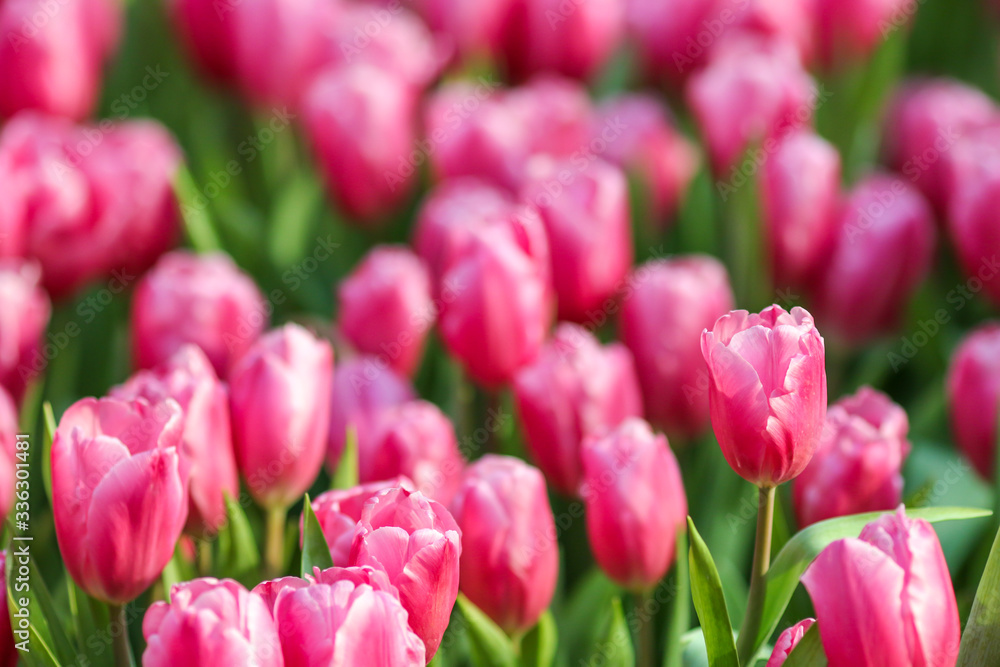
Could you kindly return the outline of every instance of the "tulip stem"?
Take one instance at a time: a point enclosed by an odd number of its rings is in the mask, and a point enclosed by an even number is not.
[[[639,621],[638,636],[638,652],[637,667],[652,667],[656,664],[655,657],[655,623],[646,610],[654,608],[650,601],[654,590],[648,590],[635,597],[638,608],[638,617]]]
[[[203,577],[210,576],[212,569],[212,564],[213,556],[211,543],[206,539],[196,540],[197,558],[197,567],[199,575]]]
[[[109,605],[111,624],[110,633],[113,639],[113,651],[116,667],[134,667],[134,661],[130,645],[125,605]]]
[[[282,507],[268,509],[266,513],[265,556],[265,573],[268,578],[276,578],[284,575],[284,561],[286,522],[287,509]]]
[[[762,610],[765,601],[766,577],[770,564],[775,493],[775,487],[761,487],[759,491],[758,510],[755,546],[748,599],[746,611],[737,641],[737,651],[740,663],[744,665],[749,664],[756,647],[756,641],[760,628]]]

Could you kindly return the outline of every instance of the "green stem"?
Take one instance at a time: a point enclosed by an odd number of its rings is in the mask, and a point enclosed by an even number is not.
[[[197,567],[199,575],[204,577],[210,575],[212,571],[212,562],[213,558],[211,541],[203,539],[196,540],[197,558]]]
[[[110,617],[112,626],[118,625],[117,632],[111,632],[113,639],[113,651],[116,667],[132,667],[134,663],[129,640],[126,612],[124,605],[109,605]]]
[[[648,604],[655,588],[646,591],[636,596],[636,602],[640,613],[638,617],[640,621],[638,631],[638,652],[637,667],[652,667],[656,664],[655,659],[655,623],[653,618],[647,618],[642,612],[648,608],[652,608],[652,605]]]
[[[286,519],[287,509],[282,507],[268,509],[266,515],[265,552],[265,575],[269,578],[276,578],[284,575],[284,556]]]
[[[756,639],[760,629],[761,614],[765,600],[766,583],[765,576],[769,570],[775,496],[775,488],[760,487],[759,495],[756,537],[749,593],[746,611],[737,641],[737,648],[740,664],[748,664],[756,648]]]

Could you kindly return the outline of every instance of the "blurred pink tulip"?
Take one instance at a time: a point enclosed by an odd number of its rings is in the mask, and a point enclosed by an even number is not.
[[[637,591],[649,590],[665,575],[675,558],[677,532],[683,528],[687,514],[687,502],[679,467],[665,437],[654,433],[646,422],[638,418],[630,418],[601,438],[592,439],[583,449],[584,483],[580,490],[586,506],[587,531],[592,551],[597,562],[610,578],[626,588]]]
[[[621,339],[633,354],[644,401],[646,419],[672,436],[689,440],[703,432],[709,421],[708,373],[700,353],[701,333],[732,308],[734,301],[725,267],[717,259],[704,255],[693,255],[650,262],[634,269],[628,280],[629,289],[622,303],[620,325]]]
[[[168,602],[156,601],[147,609],[142,626],[147,646],[142,657],[143,667],[172,667],[178,665],[193,667],[217,667],[221,665],[254,665],[260,667],[282,667],[283,663],[277,629],[267,606],[260,597],[249,592],[239,583],[230,579],[201,578],[173,585]]]
[[[814,0],[815,41],[820,63],[827,69],[838,69],[847,64],[868,58],[894,32],[906,29],[917,10],[919,0]]]
[[[492,56],[498,53],[501,47],[504,29],[509,18],[512,0],[490,0],[473,5],[461,0],[416,0],[414,7],[429,26],[440,39],[453,45],[464,59],[474,61],[478,58]]]
[[[710,411],[713,428],[727,463],[744,479],[763,488],[774,487],[795,478],[805,469],[817,448],[825,420],[827,401],[824,340],[816,329],[812,316],[804,309],[796,307],[789,313],[773,304],[757,315],[739,309],[722,316],[713,327],[702,334],[701,349],[708,367]]]
[[[538,470],[513,457],[487,454],[469,467],[452,505],[454,517],[462,532],[462,549],[460,586],[463,593],[506,632],[516,634],[534,626],[551,601],[558,577],[559,551],[553,514],[549,505],[544,479]]]
[[[195,344],[203,350],[220,377],[225,378],[236,362],[257,339],[268,323],[270,308],[252,280],[237,267],[226,254],[196,255],[186,251],[177,251],[166,255],[140,281],[133,298],[131,321],[131,335],[135,365],[140,368],[152,368],[166,361],[185,344]]]
[[[167,4],[171,19],[188,53],[201,70],[221,82],[229,82],[235,79],[237,68],[235,48],[236,32],[236,19],[231,15],[239,10],[241,2],[231,1],[220,3],[216,0],[169,0]]]
[[[903,485],[901,468],[911,448],[907,438],[909,426],[906,412],[886,395],[869,387],[862,387],[856,394],[841,399],[828,409],[825,427],[813,459],[793,484],[793,504],[800,526],[804,527],[823,520],[853,514],[893,509],[900,504]]]
[[[409,249],[398,246],[375,246],[361,261],[354,271],[341,282],[337,289],[339,304],[339,330],[359,352],[377,357],[389,367],[403,375],[412,376],[419,366],[426,338],[436,318],[435,306],[432,300],[430,275],[424,263]]]
[[[380,492],[366,502],[357,529],[351,553],[351,564],[362,566],[368,565],[385,571],[391,583],[397,588],[402,605],[409,615],[409,626],[425,643],[428,662],[436,652],[449,621],[451,611],[458,594],[461,533],[452,516],[445,507],[419,493],[397,488]]]
[[[642,415],[641,397],[632,356],[624,346],[616,343],[603,348],[597,339],[583,327],[567,323],[559,325],[552,339],[546,343],[536,360],[519,371],[513,383],[516,404],[527,448],[532,458],[555,488],[565,495],[576,496],[583,475],[581,453],[584,442],[590,437],[602,435],[628,418]]]
[[[17,461],[17,450],[27,448],[29,440],[19,440],[17,436],[20,430],[18,420],[18,413],[15,403],[5,389],[0,386],[0,521],[6,520],[15,504],[15,496]],[[0,657],[4,652],[0,650]]]
[[[815,624],[815,619],[810,618],[799,622],[783,631],[775,642],[772,653],[765,667],[782,667],[790,654],[809,630]]]
[[[918,665],[954,666],[959,652],[960,624],[954,590],[947,565],[936,532],[926,520],[906,518],[902,506],[897,513],[884,515],[866,526],[858,539],[851,538],[835,541],[824,549],[801,578],[812,599],[825,653],[831,667],[907,667]]]
[[[47,295],[39,285],[41,274],[37,264],[3,259],[0,263],[0,386],[7,390],[16,402],[20,402],[28,385],[47,364],[47,354],[43,354],[43,343],[51,312],[51,306]]]
[[[975,328],[959,345],[952,356],[947,378],[947,388],[952,430],[956,443],[983,478],[990,480],[995,478],[995,458],[998,418],[1000,414],[1000,324],[994,322]]]
[[[107,603],[121,605],[134,599],[156,579],[171,558],[188,514],[187,483],[181,451],[182,413],[176,402],[168,401],[153,406],[143,400],[127,402],[109,398],[103,399],[84,398],[70,406],[62,416],[53,440],[51,458],[53,512],[58,543],[66,568],[79,586],[88,594]]]
[[[11,618],[8,606],[8,596],[4,595],[0,601],[0,667],[17,667],[20,659],[20,653],[16,647],[11,624]],[[8,556],[6,551],[0,551],[0,587],[7,591],[6,574],[6,561]]]
[[[238,467],[256,501],[267,509],[286,508],[299,499],[312,484],[322,467],[328,434],[333,363],[333,352],[328,342],[319,339],[294,323],[263,335],[236,365],[229,377],[233,432]]]
[[[151,371],[140,371],[122,385],[111,390],[110,396],[122,400],[144,399],[154,404],[173,398],[184,412],[184,421],[181,451],[189,466],[189,509],[186,532],[199,536],[217,532],[226,522],[225,492],[235,500],[239,494],[239,483],[232,440],[227,388],[219,379],[204,353],[195,345],[185,345],[167,361]]]
[[[586,151],[590,145],[590,134],[594,117],[594,110],[588,90],[581,82],[547,73],[536,75],[523,85],[507,90],[503,98],[503,104],[514,111],[517,119],[527,130],[527,148],[531,155],[547,155],[562,158],[577,157]]]

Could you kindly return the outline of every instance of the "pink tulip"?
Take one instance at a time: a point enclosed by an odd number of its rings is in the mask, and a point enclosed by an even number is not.
[[[169,602],[155,601],[148,609],[143,620],[143,633],[147,646],[142,657],[143,667],[165,667],[183,664],[192,667],[216,667],[220,665],[256,665],[260,667],[282,667],[283,663],[277,629],[266,605],[260,597],[249,592],[239,583],[230,579],[202,578],[177,584],[171,588]]]
[[[184,421],[181,451],[189,465],[189,510],[186,531],[194,535],[213,534],[226,523],[225,493],[235,500],[240,492],[231,432],[227,389],[218,378],[204,353],[195,345],[185,345],[166,362],[151,371],[141,371],[120,387],[112,388],[110,396],[122,400],[147,399],[152,405],[173,398],[184,412]]]
[[[41,274],[37,264],[4,259],[0,264],[0,385],[7,390],[15,401],[21,401],[29,383],[35,379],[38,370],[46,365],[42,352],[43,337],[49,322],[51,307],[48,297],[39,284]]]
[[[135,365],[140,368],[151,368],[167,360],[185,344],[193,343],[203,350],[220,377],[225,377],[236,362],[258,338],[267,324],[270,308],[252,280],[238,269],[229,257],[221,254],[197,255],[184,251],[177,251],[164,256],[140,281],[133,298],[131,333]]]
[[[0,520],[5,520],[10,514],[15,505],[16,472],[18,459],[17,454],[18,450],[29,446],[27,440],[18,440],[17,435],[20,430],[16,405],[6,390],[0,387]],[[0,651],[0,657],[4,652]]]
[[[551,601],[558,577],[559,552],[554,519],[548,500],[544,479],[538,470],[513,457],[488,454],[469,467],[452,505],[454,517],[462,532],[462,548],[460,588],[468,598],[509,634],[523,632],[534,626]]]
[[[773,487],[795,478],[805,469],[816,450],[824,424],[827,402],[824,340],[816,329],[812,316],[804,309],[796,307],[789,313],[774,304],[757,315],[738,310],[722,316],[711,330],[702,333],[701,350],[708,367],[710,414],[714,431],[727,462],[742,478],[763,488]]]
[[[340,331],[358,351],[377,357],[394,370],[403,375],[412,376],[420,363],[425,341],[436,315],[436,309],[431,296],[431,279],[425,264],[408,249],[396,246],[377,246],[366,255],[355,269],[336,289],[340,306],[339,321]]]
[[[153,406],[143,400],[127,402],[109,398],[103,399],[84,398],[70,406],[62,416],[53,441],[51,457],[53,509],[56,534],[65,567],[79,586],[91,596],[114,605],[132,601],[157,578],[172,556],[188,514],[187,481],[182,458],[182,412],[175,402],[169,401]]]
[[[906,29],[917,10],[918,0],[815,0],[813,9],[816,33],[815,38],[821,64],[828,69],[835,69],[849,63],[868,58],[893,32]]]
[[[503,104],[513,110],[520,122],[527,130],[527,149],[532,156],[542,154],[562,158],[578,156],[590,147],[591,131],[594,120],[594,110],[588,90],[581,82],[553,75],[548,72],[535,76],[523,85],[508,90],[503,97]],[[595,147],[593,152],[599,153],[604,152]]]
[[[603,348],[596,338],[580,325],[561,324],[534,362],[520,370],[513,383],[516,404],[528,451],[555,488],[565,495],[576,496],[583,475],[581,453],[584,442],[591,437],[601,435],[627,418],[641,416],[641,397],[632,356],[624,346],[616,343]]]
[[[237,64],[235,56],[235,28],[236,20],[233,14],[238,11],[242,3],[233,1],[220,3],[215,0],[169,0],[168,5],[170,17],[187,52],[203,72],[222,82],[229,82],[235,79]]]
[[[960,640],[960,624],[954,591],[946,562],[937,536],[930,524],[924,520],[907,518],[901,506],[898,513],[885,515],[863,528],[860,537],[838,540],[826,547],[801,578],[812,599],[825,653],[831,667],[907,667],[918,665],[955,666]]]
[[[655,435],[647,423],[637,418],[630,418],[605,436],[592,440],[583,450],[584,483],[580,490],[586,506],[587,531],[592,551],[597,562],[609,577],[626,588],[639,591],[651,589],[665,574],[675,559],[677,532],[683,528],[687,514],[687,502],[679,467],[664,435]]]
[[[825,428],[813,459],[793,484],[793,502],[800,526],[804,527],[823,520],[852,514],[893,509],[900,504],[903,485],[901,467],[911,448],[907,438],[909,426],[906,412],[884,394],[868,387],[863,387],[854,395],[844,398],[828,408]]]
[[[351,562],[356,565],[369,565],[386,572],[391,583],[397,588],[402,605],[409,615],[409,626],[425,643],[428,661],[437,651],[458,592],[461,533],[452,516],[443,506],[417,492],[396,488],[383,491],[365,503],[351,552]]]
[[[779,636],[774,645],[772,653],[765,667],[782,667],[791,653],[815,622],[815,619],[810,618],[799,622],[783,631]]]
[[[0,601],[0,664],[4,667],[17,667],[20,658],[20,654],[15,644],[15,640],[11,626],[7,595],[3,595]],[[6,561],[8,556],[6,551],[0,551],[0,587],[7,591],[6,574]]]
[[[990,323],[978,327],[963,340],[953,354],[947,377],[947,391],[950,408],[951,423],[955,441],[983,478],[994,479],[998,416],[1000,412],[1000,324]]]
[[[247,482],[251,495],[266,509],[286,508],[299,499],[310,487],[322,466],[328,436],[333,365],[333,352],[328,342],[316,338],[309,332],[295,324],[289,324],[263,335],[236,365],[229,377],[233,432],[238,468]]]
[[[503,33],[511,8],[512,0],[492,0],[471,5],[461,0],[418,0],[414,6],[426,23],[441,40],[453,44],[464,59],[474,60],[478,57],[495,55],[501,48]]]
[[[733,296],[725,268],[719,261],[709,256],[693,255],[674,259],[654,261],[637,267],[628,279],[629,290],[622,302],[620,326],[622,340],[633,354],[644,401],[646,419],[669,434],[686,440],[697,437],[709,422],[708,373],[700,354],[701,331],[714,325],[715,321],[733,307]]]
[[[840,198],[841,166],[839,153],[833,146],[811,131],[803,130],[788,134],[764,163],[760,184],[761,206],[775,287],[782,290],[810,286],[836,238],[836,227]]]
[[[833,246],[829,249],[818,279],[813,305],[818,320],[824,327],[848,342],[859,343],[890,332],[898,326],[911,296],[927,274],[933,260],[935,232],[931,210],[922,196],[912,185],[893,177],[877,174],[868,177],[856,185],[842,205]]]

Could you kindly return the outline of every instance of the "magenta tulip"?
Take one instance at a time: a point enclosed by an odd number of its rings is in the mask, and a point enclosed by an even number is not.
[[[474,61],[478,57],[492,56],[500,51],[503,35],[513,0],[492,0],[471,5],[461,0],[418,0],[414,6],[426,23],[441,40],[453,44],[462,58]]]
[[[282,667],[283,663],[278,633],[273,619],[264,601],[231,579],[203,578],[177,584],[171,588],[169,602],[156,601],[147,609],[142,626],[147,646],[142,657],[142,667],[168,667],[182,664],[191,667],[217,667],[221,665],[255,665],[261,667]]]
[[[170,0],[167,4],[172,21],[188,53],[202,71],[221,82],[232,82],[236,74],[237,62],[235,56],[235,28],[236,20],[233,16],[242,3],[234,2],[219,3],[215,0]]]
[[[956,443],[984,479],[994,479],[998,416],[1000,412],[1000,324],[990,323],[978,327],[963,340],[953,354],[947,377],[947,393],[949,402],[952,430]]]
[[[782,667],[790,654],[809,630],[815,624],[815,619],[810,618],[799,622],[783,631],[775,642],[772,653],[765,667]]]
[[[230,377],[232,423],[238,468],[247,482],[251,495],[266,509],[286,508],[296,501],[308,490],[322,466],[328,436],[333,365],[333,351],[328,342],[318,339],[306,330],[292,323],[263,335],[236,365]]]
[[[642,408],[638,382],[632,356],[624,346],[616,343],[603,348],[594,336],[581,326],[562,323],[534,362],[519,371],[513,383],[516,404],[527,448],[532,458],[555,488],[565,495],[576,496],[583,475],[581,453],[584,442],[590,437],[602,435],[628,418],[640,416]]]
[[[460,586],[466,596],[509,634],[517,634],[534,626],[551,601],[558,577],[559,552],[554,519],[548,500],[544,479],[538,470],[513,457],[488,454],[470,466],[452,503],[454,517],[462,533],[462,548]]]
[[[20,401],[29,383],[35,379],[39,369],[45,368],[47,355],[43,355],[43,338],[50,319],[51,307],[47,294],[39,286],[41,275],[37,264],[4,259],[0,264],[0,386],[7,390],[15,401]]]
[[[960,624],[955,595],[948,568],[936,532],[926,520],[907,518],[901,507],[897,513],[885,515],[863,528],[860,537],[838,540],[826,547],[801,578],[812,599],[825,653],[831,667],[907,667],[918,665],[955,666],[960,640]]]
[[[863,387],[854,395],[844,398],[828,408],[825,428],[813,459],[793,484],[793,503],[800,526],[804,527],[822,520],[859,513],[893,509],[900,504],[903,485],[901,467],[911,448],[907,438],[909,425],[905,411],[884,394],[868,387]]]
[[[584,483],[580,490],[586,506],[587,532],[594,557],[602,569],[612,580],[629,589],[639,591],[650,590],[665,574],[675,559],[677,532],[683,528],[687,514],[687,502],[679,467],[665,437],[654,433],[645,421],[631,417],[605,436],[592,440],[583,450]]]
[[[869,57],[889,35],[899,30],[905,30],[918,9],[919,0],[815,0],[814,5],[815,39],[821,64],[828,69],[834,69]]]
[[[773,487],[797,477],[813,457],[824,425],[827,403],[825,344],[808,312],[798,306],[789,313],[774,304],[756,315],[740,310],[723,315],[710,330],[702,334],[701,350],[708,367],[710,415],[714,431],[727,462],[744,479],[763,488]]]
[[[15,505],[16,472],[18,459],[17,454],[19,450],[23,450],[29,447],[29,441],[16,438],[19,432],[18,415],[15,403],[5,389],[0,386],[0,520],[5,520],[10,514]],[[22,504],[20,509],[24,509],[28,505]],[[0,651],[0,657],[4,652]]]
[[[508,89],[503,96],[503,104],[514,112],[515,116],[527,131],[526,137],[529,156],[546,155],[558,158],[570,158],[576,156],[590,147],[592,126],[594,121],[594,109],[589,92],[581,82],[547,73],[543,73],[533,77],[523,85]],[[597,144],[592,152],[603,153]]]
[[[103,399],[84,398],[70,406],[62,416],[53,440],[51,457],[53,514],[57,539],[65,566],[78,585],[91,596],[117,606],[134,599],[157,578],[171,557],[188,515],[187,482],[182,459],[182,410],[171,400],[153,406],[143,400],[127,402],[109,398]]]

